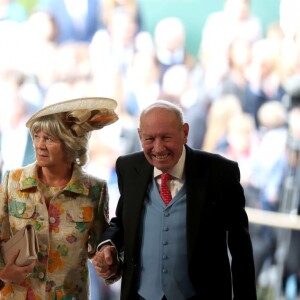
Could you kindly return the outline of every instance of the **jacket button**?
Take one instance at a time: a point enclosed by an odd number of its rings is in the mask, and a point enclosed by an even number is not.
[[[47,244],[42,244],[41,246],[41,250],[44,251],[46,251],[48,247],[47,248]]]
[[[49,222],[52,224],[54,224],[56,220],[54,217],[50,217]]]

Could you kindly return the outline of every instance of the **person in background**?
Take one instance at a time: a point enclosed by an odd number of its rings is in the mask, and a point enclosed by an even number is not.
[[[90,62],[92,73],[93,83],[97,92],[101,94],[108,95],[110,97],[119,99],[123,103],[123,88],[125,87],[128,74],[136,49],[136,39],[138,32],[138,26],[135,18],[130,13],[127,9],[119,9],[113,10],[108,24],[105,28],[101,28],[95,33],[89,46]]]
[[[288,165],[287,154],[287,140],[288,136],[287,119],[287,113],[283,104],[275,100],[263,104],[258,111],[259,128],[258,135],[258,144],[253,154],[251,175],[249,183],[256,192],[256,202],[255,207],[265,211],[278,212],[282,199],[282,189]],[[276,255],[278,229],[268,226],[258,224],[256,234],[252,236],[255,243],[254,251],[255,257],[255,264],[257,276],[277,263],[276,259]]]
[[[236,161],[239,165],[241,176],[240,181],[244,189],[245,194],[246,198],[246,204],[250,205],[253,200],[247,199],[247,195],[246,191],[248,190],[250,184],[250,180],[253,162],[254,153],[258,143],[257,131],[256,130],[254,118],[250,115],[246,113],[240,113],[232,117],[228,122],[227,129],[225,133],[223,146],[220,152],[216,152],[227,158]]]
[[[262,23],[260,19],[251,11],[252,7],[252,0],[223,0],[223,9],[212,13],[208,15],[203,27],[201,43],[199,49],[199,57],[203,60],[212,62],[216,61],[220,66],[226,65],[226,56],[231,43],[238,38],[242,38],[246,40],[251,44],[261,39],[263,35]]]
[[[125,10],[136,20],[139,30],[141,27],[141,16],[140,5],[138,1],[136,0],[101,0],[101,19],[104,26],[104,27],[108,27],[112,17],[115,11],[119,9]]]
[[[36,161],[22,168],[7,171],[4,175],[0,197],[0,242],[6,241],[27,224],[32,224],[37,232],[39,247],[38,260],[29,266],[19,267],[14,263],[18,253],[12,253],[8,261],[4,262],[0,254],[1,299],[89,299],[89,288],[88,259],[93,256],[100,241],[101,234],[108,225],[108,194],[106,181],[96,178],[83,171],[83,167],[88,159],[88,143],[91,131],[99,129],[116,121],[118,117],[114,111],[116,104],[115,100],[104,98],[81,98],[53,104],[45,107],[33,114],[26,124],[30,131],[35,151]]]
[[[229,123],[233,117],[242,114],[242,108],[240,103],[240,99],[233,95],[228,94],[218,98],[212,103],[208,110],[206,117],[206,130],[204,135],[203,140],[202,150],[209,152],[218,152],[223,151],[227,144],[226,140],[226,136],[228,128]]]
[[[183,23],[179,18],[175,17],[166,17],[157,22],[154,31],[154,40],[155,54],[160,67],[160,74],[159,78],[161,83],[164,75],[167,69],[175,65],[180,64],[185,64],[189,71],[193,70],[196,64],[196,61],[189,51],[187,50],[186,43],[186,30]]]
[[[260,205],[262,209],[273,211],[277,211],[279,206],[280,194],[285,172],[287,167],[287,149],[286,147],[288,134],[287,121],[287,113],[283,104],[275,100],[274,101],[270,101],[262,105],[258,112],[259,128],[259,141],[254,155],[251,183],[254,186],[260,191],[259,195]]]
[[[242,186],[239,181],[239,169],[237,164],[218,155],[195,150],[186,145],[190,126],[184,122],[182,110],[176,105],[164,100],[158,100],[142,111],[138,131],[143,151],[119,157],[116,162],[116,169],[120,193],[120,197],[115,216],[104,233],[93,261],[97,273],[109,283],[113,283],[122,276],[121,291],[121,300],[145,299],[149,300],[172,299],[202,299],[225,300],[233,299],[256,300],[255,273],[251,241],[248,229],[248,219],[245,210],[245,200]]]
[[[57,26],[57,31],[56,42],[59,44],[64,43],[69,41],[90,42],[97,30],[103,26],[101,18],[101,0],[44,0],[37,7],[38,10],[46,12],[52,16]]]
[[[288,141],[287,139],[288,167],[285,176],[285,180],[283,188],[283,198],[282,208],[286,211],[295,214],[300,215],[300,193],[299,189],[300,171],[300,162],[299,158],[300,148],[300,125],[299,121],[300,113],[300,107],[298,102],[297,105],[292,105],[288,113]],[[283,275],[282,282],[285,296],[287,300],[296,300],[300,292],[300,276],[299,272],[300,266],[300,256],[298,251],[300,244],[300,232],[297,230],[292,230],[289,232],[284,232],[285,236],[278,241],[287,245],[286,253],[284,253],[283,262]],[[299,102],[299,96],[297,93],[296,98]]]
[[[34,151],[31,138],[28,129],[25,125],[26,121],[32,113],[40,107],[35,103],[29,101],[29,97],[32,101],[34,98],[32,91],[36,91],[33,87],[29,93],[27,90],[29,79],[25,73],[15,69],[4,69],[0,71],[0,97],[7,100],[0,103],[0,150],[1,160],[0,177],[1,179],[6,170],[24,166],[34,161]]]

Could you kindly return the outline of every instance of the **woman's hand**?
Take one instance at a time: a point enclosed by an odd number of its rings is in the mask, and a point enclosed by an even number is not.
[[[0,275],[0,279],[5,282],[10,282],[19,283],[23,281],[29,276],[32,274],[36,262],[34,262],[29,265],[21,267],[16,265],[15,262],[18,256],[19,252],[18,252],[9,257],[9,258],[4,268],[1,270]]]

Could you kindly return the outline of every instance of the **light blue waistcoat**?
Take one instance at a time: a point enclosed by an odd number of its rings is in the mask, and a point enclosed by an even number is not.
[[[141,261],[139,295],[148,300],[160,300],[164,295],[169,299],[184,300],[196,294],[194,289],[189,279],[187,268],[186,229],[186,189],[184,185],[172,200],[168,206],[164,204],[160,196],[158,189],[154,180],[148,190],[147,197],[145,200],[145,208],[144,217],[141,230],[142,241],[141,246]]]

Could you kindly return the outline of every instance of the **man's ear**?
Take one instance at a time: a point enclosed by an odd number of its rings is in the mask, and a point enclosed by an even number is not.
[[[140,128],[137,128],[138,136],[139,134],[140,141],[142,141],[142,132]]]
[[[187,142],[189,130],[189,124],[188,123],[184,123],[183,126],[184,138],[186,144]]]

